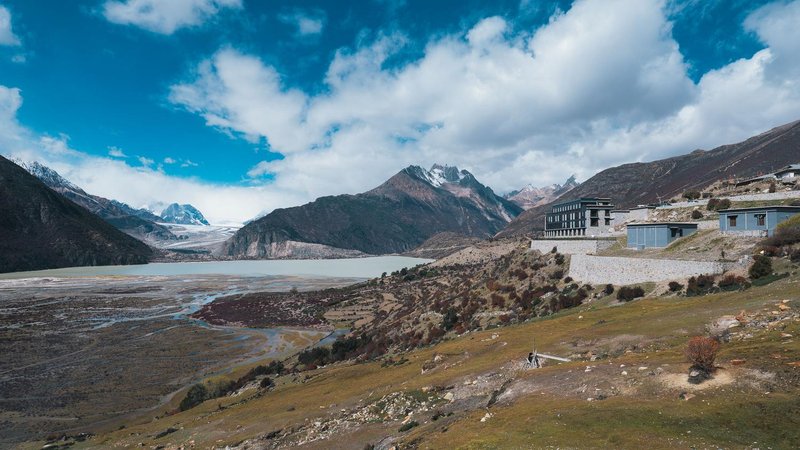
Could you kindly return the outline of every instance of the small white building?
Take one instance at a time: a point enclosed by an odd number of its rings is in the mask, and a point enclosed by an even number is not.
[[[777,179],[783,182],[795,183],[800,177],[800,164],[792,164],[781,169],[774,174]]]

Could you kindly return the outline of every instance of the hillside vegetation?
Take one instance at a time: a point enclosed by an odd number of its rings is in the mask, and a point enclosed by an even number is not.
[[[315,320],[353,328],[353,334],[338,339],[332,346],[308,350],[281,362],[279,369],[241,367],[220,380],[208,380],[206,393],[218,386],[235,386],[237,390],[222,392],[186,411],[177,412],[185,394],[175,396],[155,421],[127,424],[123,430],[106,430],[78,445],[87,447],[132,446],[266,448],[494,448],[584,447],[649,448],[732,447],[789,448],[800,439],[800,340],[800,279],[791,258],[772,258],[752,284],[739,276],[699,277],[663,285],[583,287],[561,274],[569,259],[556,253],[528,252],[519,247],[487,263],[444,266],[431,265],[394,273],[358,286],[312,294]],[[722,346],[709,380],[697,385],[688,382],[689,363],[683,354],[692,336],[712,336]],[[562,363],[546,359],[542,369],[525,368],[525,358],[533,349],[572,360]],[[260,304],[259,296],[248,298],[248,304]]]

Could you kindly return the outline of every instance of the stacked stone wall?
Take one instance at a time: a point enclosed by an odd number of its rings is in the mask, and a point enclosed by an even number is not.
[[[579,254],[594,254],[601,250],[607,249],[614,245],[615,240],[579,239],[546,239],[542,240],[532,240],[530,250],[537,250],[542,253],[549,253],[555,246],[559,253],[570,255]]]
[[[569,276],[576,280],[587,283],[600,284],[629,285],[650,282],[676,281],[703,274],[720,274],[733,267],[733,263],[636,258],[616,257],[605,257],[583,254],[573,254],[570,259]]]

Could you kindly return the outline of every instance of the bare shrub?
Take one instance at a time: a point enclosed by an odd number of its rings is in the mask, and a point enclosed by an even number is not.
[[[720,347],[719,341],[711,337],[697,336],[689,339],[685,352],[686,360],[691,363],[693,368],[708,372],[712,372],[714,368],[714,363]]]

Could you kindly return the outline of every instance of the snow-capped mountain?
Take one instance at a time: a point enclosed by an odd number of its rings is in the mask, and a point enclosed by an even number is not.
[[[530,184],[519,190],[513,191],[507,194],[505,198],[513,202],[526,210],[549,203],[580,185],[576,180],[574,174],[562,184],[555,184],[543,187],[536,187]]]
[[[156,223],[160,218],[145,210],[133,208],[124,203],[94,195],[88,193],[78,186],[63,177],[56,171],[38,162],[27,162],[19,160],[12,161],[51,188],[73,202],[86,209],[133,237],[153,243],[160,241],[177,240],[176,236],[165,227]]]
[[[173,203],[163,210],[160,216],[164,222],[169,223],[188,225],[209,225],[209,223],[198,209],[189,204],[185,204],[181,205],[177,203]]]
[[[346,249],[371,254],[396,253],[411,250],[435,234],[445,232],[484,238],[493,236],[522,211],[519,206],[494,194],[492,190],[479,182],[468,171],[436,164],[429,171],[417,166],[407,167],[376,188],[361,194],[322,197],[308,204],[292,208],[279,209],[247,224],[225,243],[221,252],[227,256],[264,258],[293,256],[276,250],[284,248],[286,243],[323,245],[329,252]]]

